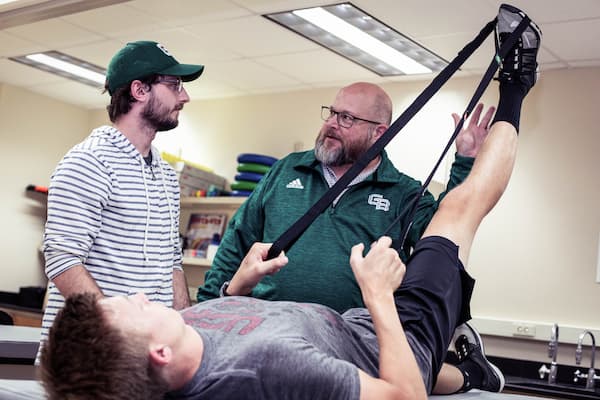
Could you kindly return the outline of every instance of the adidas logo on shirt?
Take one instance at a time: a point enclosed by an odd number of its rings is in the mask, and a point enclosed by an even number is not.
[[[291,189],[304,189],[304,187],[302,184],[300,179],[298,178],[297,178],[293,180],[286,185],[286,188]]]

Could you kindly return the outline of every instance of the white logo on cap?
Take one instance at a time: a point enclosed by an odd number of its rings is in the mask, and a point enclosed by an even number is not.
[[[173,57],[169,52],[164,46],[163,44],[157,43],[157,47],[166,55],[172,57]]]

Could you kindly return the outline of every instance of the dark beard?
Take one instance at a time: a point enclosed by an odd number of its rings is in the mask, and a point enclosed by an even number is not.
[[[164,106],[159,105],[155,98],[153,96],[152,98],[143,110],[142,115],[147,125],[152,128],[156,131],[167,131],[173,129],[178,126],[178,120],[169,117],[169,113]]]

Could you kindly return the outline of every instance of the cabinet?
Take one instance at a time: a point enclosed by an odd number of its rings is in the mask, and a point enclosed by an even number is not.
[[[181,199],[180,224],[180,232],[183,236],[187,229],[191,213],[221,213],[227,215],[227,223],[241,205],[247,198],[245,197],[215,197],[193,198],[185,197]],[[211,264],[209,260],[201,258],[184,257],[183,262],[183,266],[190,291],[191,298],[195,300],[197,287],[204,283],[204,274],[209,269]]]
[[[0,304],[0,311],[2,311],[9,315],[13,320],[13,324],[16,326],[41,327],[42,318],[43,314],[42,310],[33,310],[15,306],[11,306]]]

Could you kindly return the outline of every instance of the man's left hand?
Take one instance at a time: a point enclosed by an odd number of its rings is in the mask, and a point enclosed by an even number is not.
[[[482,103],[479,103],[472,114],[467,124],[461,131],[456,138],[457,153],[462,156],[471,157],[476,157],[489,131],[489,125],[495,111],[495,107],[489,107],[482,119],[480,120],[481,113],[484,107]],[[457,114],[453,112],[452,116],[454,120],[455,126],[457,126],[461,117]]]

